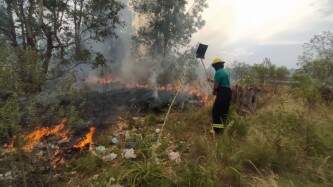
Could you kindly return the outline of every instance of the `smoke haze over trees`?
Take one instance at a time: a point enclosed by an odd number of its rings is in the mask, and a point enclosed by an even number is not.
[[[202,13],[207,6],[206,0],[199,0],[189,3],[189,1],[183,0],[157,1],[159,0],[148,1],[142,0],[132,0],[131,4],[139,19],[144,19],[138,26],[137,30],[134,34],[133,39],[133,52],[135,57],[140,61],[140,57],[144,61],[150,61],[153,71],[159,72],[157,76],[160,82],[162,80],[168,82],[168,77],[175,77],[175,74],[179,75],[177,77],[181,76],[177,73],[177,66],[183,69],[185,64],[191,66],[197,64],[192,59],[178,58],[184,54],[189,53],[194,54],[194,51],[186,46],[190,43],[192,35],[204,26],[204,21],[201,16]],[[196,71],[193,66],[189,72],[192,73]],[[185,47],[186,51],[185,53],[183,52]]]
[[[2,38],[12,47],[18,49],[18,54],[28,51],[36,56],[39,60],[34,61],[35,65],[40,65],[41,77],[42,82],[48,79],[48,75],[51,61],[63,64],[77,62],[95,61],[100,64],[101,58],[101,54],[93,54],[91,50],[87,49],[84,45],[85,42],[90,41],[102,42],[105,37],[116,37],[115,29],[123,24],[119,17],[119,12],[124,8],[123,4],[116,1],[78,0],[49,0],[45,1],[41,0],[10,0],[1,2],[1,11],[0,30]]]

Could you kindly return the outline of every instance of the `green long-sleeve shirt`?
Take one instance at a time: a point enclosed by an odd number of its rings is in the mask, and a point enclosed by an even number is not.
[[[218,69],[220,70],[216,71],[214,78],[215,82],[216,82],[222,87],[226,87],[230,88],[230,75],[229,71],[223,68],[224,69]]]

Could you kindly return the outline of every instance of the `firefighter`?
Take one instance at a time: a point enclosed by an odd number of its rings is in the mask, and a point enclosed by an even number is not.
[[[213,79],[214,85],[213,94],[216,96],[212,111],[213,127],[214,132],[218,134],[222,134],[227,124],[229,109],[231,101],[231,94],[232,94],[230,86],[230,73],[224,67],[225,62],[221,59],[219,58],[215,58],[212,63],[212,66],[215,70],[214,81]]]

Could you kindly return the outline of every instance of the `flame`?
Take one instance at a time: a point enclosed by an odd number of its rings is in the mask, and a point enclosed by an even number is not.
[[[66,140],[69,138],[67,132],[62,132],[65,126],[65,122],[66,124],[68,120],[67,118],[64,118],[59,124],[52,128],[48,127],[44,127],[36,130],[32,132],[25,137],[26,143],[23,148],[23,150],[27,151],[31,151],[42,139],[43,138],[49,136],[56,135],[62,138],[62,140]]]
[[[93,137],[96,131],[96,128],[95,127],[91,127],[88,133],[75,145],[72,147],[82,150],[87,146],[92,144],[93,142]]]
[[[183,86],[183,92],[188,94],[189,95],[194,96],[200,99],[200,103],[205,105],[206,104],[208,103],[209,97],[207,93],[202,89],[198,87],[191,85],[187,85]],[[124,84],[126,88],[132,89],[134,88],[151,89],[151,88],[159,90],[157,91],[161,91],[176,92],[179,88],[180,90],[180,85],[174,84],[169,84],[155,88],[153,86],[146,84],[130,83],[132,84]],[[118,82],[120,81],[115,79],[110,75],[108,75],[98,80],[97,83],[105,86],[114,82]]]
[[[112,76],[110,75],[108,75],[98,80],[97,81],[98,84],[105,85],[111,84],[114,80]]]
[[[186,85],[184,86],[183,87],[183,92],[188,94],[189,95],[197,97],[200,99],[200,103],[205,104],[207,104],[209,99],[208,93],[199,88],[191,85]],[[172,84],[167,84],[167,85],[154,88],[158,90],[158,91],[177,92],[178,89],[180,89],[180,85]],[[148,89],[152,87],[147,84],[127,84],[126,87],[129,88],[141,88]]]

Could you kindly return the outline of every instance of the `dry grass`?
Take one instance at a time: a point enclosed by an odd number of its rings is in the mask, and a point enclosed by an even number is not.
[[[230,125],[223,136],[213,136],[210,132],[210,106],[199,108],[194,108],[184,112],[172,112],[165,127],[160,146],[154,148],[158,135],[154,133],[156,128],[160,128],[161,115],[151,115],[135,120],[131,119],[127,120],[130,129],[135,127],[142,138],[137,139],[137,151],[144,155],[132,162],[125,160],[118,164],[116,168],[110,168],[106,166],[105,171],[99,174],[98,181],[89,182],[90,186],[107,186],[102,181],[107,181],[111,178],[115,178],[116,182],[128,186],[144,186],[151,181],[156,186],[229,186],[277,187],[282,186],[296,187],[301,186],[333,186],[333,161],[332,156],[333,144],[332,109],[324,106],[320,106],[311,111],[285,93],[281,93],[275,97],[270,97],[270,101],[259,109],[255,115],[244,117],[238,115],[232,111]],[[176,163],[169,160],[167,155],[170,150],[180,152],[182,163]]]

